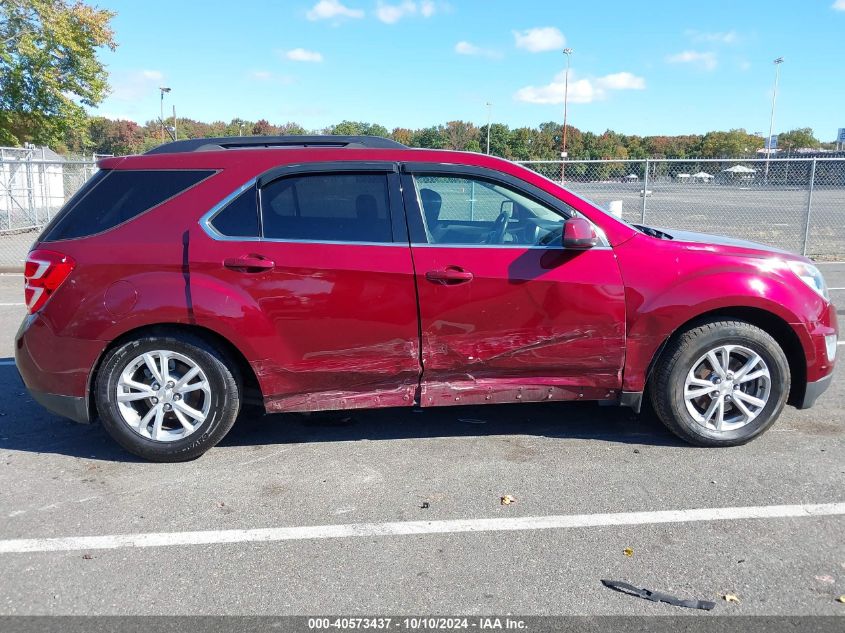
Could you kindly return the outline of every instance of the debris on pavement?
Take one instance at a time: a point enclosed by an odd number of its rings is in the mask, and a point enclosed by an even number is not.
[[[840,595],[836,600],[841,603],[845,603],[845,595]]]
[[[501,505],[509,505],[516,502],[516,498],[510,495],[505,495],[500,498]]]
[[[85,554],[81,557],[85,560],[91,560],[94,558],[93,555],[89,554]]]
[[[712,610],[716,605],[713,601],[681,599],[672,595],[643,588],[639,588],[625,582],[602,579],[601,581],[603,585],[616,591],[655,602],[663,602],[675,606],[705,610]]]
[[[430,505],[428,501],[423,501],[420,507],[422,509],[429,509],[430,507]]]
[[[836,581],[835,580],[832,576],[828,575],[818,575],[814,577],[816,581],[824,583],[832,584]]]
[[[739,604],[740,602],[739,598],[736,595],[728,593],[729,594],[724,594],[722,597],[726,602],[731,603],[735,603]]]
[[[623,550],[623,554],[627,557],[631,557],[634,555],[634,551],[632,547],[628,547]]]

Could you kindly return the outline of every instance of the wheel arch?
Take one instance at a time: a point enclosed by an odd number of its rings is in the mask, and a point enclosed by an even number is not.
[[[125,342],[143,336],[188,334],[200,338],[226,356],[236,367],[244,388],[243,400],[245,404],[255,404],[260,400],[263,407],[263,398],[260,384],[252,367],[241,350],[223,335],[211,329],[198,325],[173,322],[142,325],[126,331],[114,339],[102,350],[89,376],[86,393],[87,403],[90,419],[94,420],[97,414],[96,402],[93,396],[93,388],[103,361],[109,352]]]
[[[783,350],[788,362],[791,376],[790,392],[787,400],[788,404],[796,406],[803,401],[807,380],[807,358],[799,337],[787,321],[770,311],[760,308],[741,306],[734,306],[714,309],[697,315],[680,324],[660,344],[650,360],[646,374],[644,392],[652,377],[653,371],[669,344],[688,330],[708,321],[717,320],[734,320],[743,321],[755,326],[769,334]]]

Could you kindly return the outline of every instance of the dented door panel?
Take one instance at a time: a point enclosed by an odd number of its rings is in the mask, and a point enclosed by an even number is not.
[[[420,300],[423,372],[420,403],[424,406],[511,401],[610,399],[618,395],[624,358],[625,328],[624,286],[613,251],[604,247],[582,252],[566,251],[561,248],[521,248],[492,246],[473,248],[420,245],[412,247]],[[425,273],[453,268],[471,272],[471,281],[456,283],[432,281]]]

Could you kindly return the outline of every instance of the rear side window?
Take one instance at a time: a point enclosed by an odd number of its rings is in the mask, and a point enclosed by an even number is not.
[[[225,208],[214,216],[210,223],[213,228],[223,236],[234,237],[258,237],[260,232],[259,227],[257,199],[257,191],[255,187],[251,187],[232,200]]]
[[[392,242],[387,174],[370,172],[363,173],[311,174],[287,177],[272,182],[261,190],[261,205],[263,236],[269,239],[304,240],[351,242]]]
[[[59,214],[51,227],[45,233],[43,241],[65,240],[93,235],[115,227],[165,202],[213,174],[213,171],[183,170],[105,170],[97,174],[98,180],[78,197],[74,197]]]

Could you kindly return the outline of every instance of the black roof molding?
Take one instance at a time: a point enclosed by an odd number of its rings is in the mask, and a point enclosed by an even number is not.
[[[149,150],[145,154],[184,153],[206,151],[215,151],[231,149],[292,148],[320,147],[327,148],[407,148],[407,146],[387,138],[374,136],[312,135],[291,135],[289,136],[273,136],[221,137],[181,140],[163,144]]]

